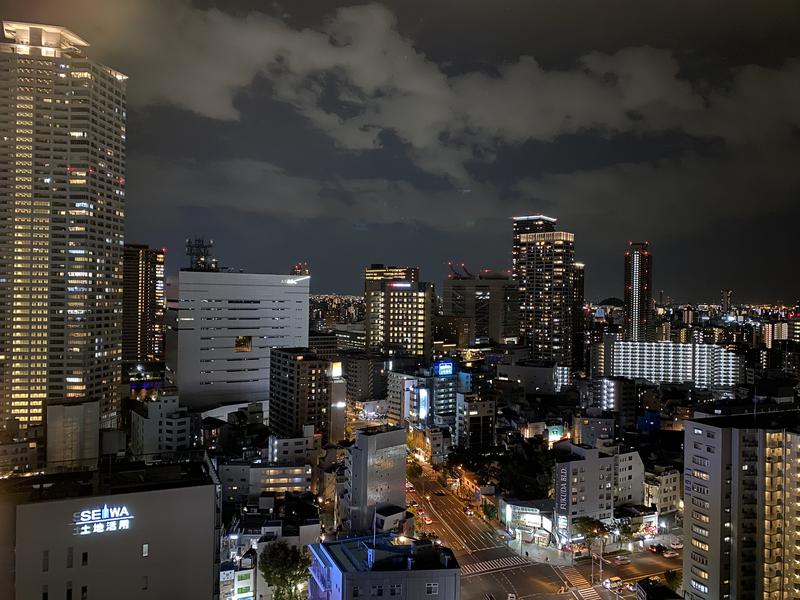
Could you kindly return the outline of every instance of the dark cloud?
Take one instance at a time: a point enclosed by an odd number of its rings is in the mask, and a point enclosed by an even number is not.
[[[590,296],[620,295],[620,252],[628,238],[650,238],[657,257],[656,286],[681,299],[715,297],[718,287],[735,287],[742,296],[760,300],[798,295],[798,283],[762,249],[791,250],[792,219],[797,217],[800,104],[799,15],[796,2],[693,2],[666,3],[518,0],[363,3],[341,6],[307,0],[282,3],[116,0],[112,7],[97,0],[52,1],[14,7],[10,17],[67,24],[92,42],[92,54],[130,74],[129,237],[174,245],[189,234],[205,233],[225,242],[228,263],[258,269],[282,269],[299,258],[312,259],[316,289],[357,290],[360,266],[375,261],[418,262],[431,280],[441,279],[445,260],[461,257],[479,265],[505,267],[510,261],[510,214],[547,211],[578,234],[578,253],[586,262]]]

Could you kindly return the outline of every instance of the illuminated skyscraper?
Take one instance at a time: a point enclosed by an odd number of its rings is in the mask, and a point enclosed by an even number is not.
[[[366,292],[366,340],[367,350],[401,356],[414,356],[426,361],[432,359],[433,345],[433,323],[432,318],[434,299],[433,284],[422,282],[398,281],[382,281],[377,289],[372,289]]]
[[[518,284],[520,293],[520,334],[531,350],[531,357],[536,360],[551,360],[567,366],[572,363],[573,326],[575,299],[574,234],[556,230],[557,219],[541,215],[513,217],[513,275]]]
[[[415,267],[399,267],[374,264],[365,269],[365,305],[366,309],[365,328],[367,350],[390,354],[420,357],[424,359],[430,359],[432,355],[433,327],[432,319],[434,298],[433,284],[419,282],[419,269]]]
[[[365,291],[371,287],[379,287],[381,281],[397,280],[415,282],[419,281],[419,267],[411,267],[389,266],[381,264],[373,264],[365,268]]]
[[[124,249],[123,272],[123,324],[122,355],[123,361],[140,362],[163,360],[164,332],[166,303],[164,274],[165,256],[165,249],[152,249],[144,245],[125,244]]]
[[[122,249],[124,224],[126,117],[126,76],[83,55],[88,43],[63,27],[4,21],[0,52],[0,278],[0,416],[16,417],[23,427],[42,423],[47,402],[99,400],[101,416],[111,417],[117,409],[122,325]]]
[[[626,341],[649,341],[653,335],[652,276],[652,256],[648,249],[649,243],[645,242],[638,243],[629,242],[629,246],[625,254],[624,327],[624,336]]]

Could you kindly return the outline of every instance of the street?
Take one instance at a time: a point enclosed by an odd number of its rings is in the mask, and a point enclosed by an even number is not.
[[[588,560],[562,566],[540,562],[533,562],[513,550],[501,531],[497,529],[477,514],[470,516],[464,512],[465,502],[432,478],[424,477],[410,479],[416,491],[408,495],[408,499],[417,501],[431,520],[430,524],[422,525],[422,531],[436,534],[444,544],[453,549],[461,567],[462,575],[461,596],[462,600],[484,600],[489,593],[497,600],[506,600],[508,593],[514,593],[518,599],[557,599],[566,600],[635,599],[635,593],[627,591],[616,594],[602,588],[599,573],[595,572],[595,587],[591,583],[592,566]],[[619,566],[608,560],[603,561],[603,578],[619,576],[626,582],[656,575],[663,577],[664,570],[681,568],[681,558],[669,559],[651,552],[638,552],[631,555],[632,564]]]

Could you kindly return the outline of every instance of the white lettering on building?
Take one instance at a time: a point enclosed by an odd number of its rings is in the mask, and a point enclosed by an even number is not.
[[[131,523],[134,517],[130,512],[127,506],[123,505],[110,507],[106,504],[102,508],[86,509],[74,513],[73,518],[74,535],[78,535],[82,536],[89,535],[127,530],[131,528]]]

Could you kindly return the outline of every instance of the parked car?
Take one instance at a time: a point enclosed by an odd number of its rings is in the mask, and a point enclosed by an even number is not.
[[[670,544],[671,548],[676,549],[681,549],[685,546],[684,545],[683,541],[679,539],[675,539],[677,540],[673,540]]]
[[[664,551],[662,555],[666,558],[676,558],[680,556],[679,552],[673,549],[669,549],[665,551]]]
[[[613,562],[617,565],[626,565],[631,564],[631,560],[628,556],[624,556],[620,555],[613,558]]]
[[[648,548],[649,551],[654,553],[658,553],[659,554],[664,552],[668,548],[664,545],[659,543],[657,544],[651,544]]]
[[[637,582],[635,581],[630,581],[632,582],[628,582],[625,586],[626,591],[631,591],[633,592],[637,591]]]
[[[507,598],[507,600],[517,600],[517,598],[516,594],[512,593],[508,593]]]
[[[613,576],[603,581],[603,587],[610,590],[618,590],[622,588],[623,584],[622,579],[617,576]]]

